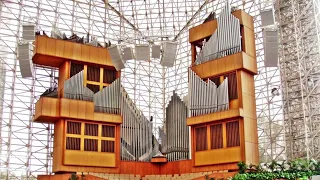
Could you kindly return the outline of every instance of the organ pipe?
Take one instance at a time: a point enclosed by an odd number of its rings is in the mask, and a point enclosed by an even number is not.
[[[188,159],[189,155],[189,129],[186,123],[187,113],[187,106],[174,91],[166,109],[166,116],[165,123],[163,129],[160,129],[160,135],[162,139],[162,147],[161,152],[164,153],[169,161],[179,160],[184,159]]]
[[[198,54],[195,63],[195,65],[201,64],[208,61],[223,57],[228,55],[237,53],[241,51],[241,42],[240,23],[239,19],[238,19],[232,15],[229,4],[227,2],[227,6],[221,11],[220,15],[217,19],[217,23],[218,25],[216,30],[211,36],[207,42],[204,41],[202,48]]]
[[[219,87],[212,81],[208,78],[208,82],[203,81],[200,77],[196,75],[196,73],[191,70],[189,70],[189,77],[190,81],[189,86],[189,95],[190,115],[191,117],[206,114],[215,113],[213,112],[228,110],[229,108],[228,84],[228,79],[227,77]]]
[[[120,114],[120,78],[118,78],[108,86],[104,88],[100,91],[94,94],[93,96],[93,100],[96,112],[100,112],[112,114]]]
[[[93,101],[93,95],[94,93],[88,88],[84,86],[83,85],[84,73],[85,72],[81,71],[64,82],[64,88],[63,90],[64,94],[64,98],[80,100],[89,101]]]
[[[121,101],[120,105],[121,109],[121,114],[123,118],[123,122],[121,125],[121,160],[140,161],[150,161],[153,156],[159,151],[159,144],[155,138],[152,132],[152,122],[149,121],[135,105],[129,97],[127,93],[124,88],[120,86],[120,95]]]

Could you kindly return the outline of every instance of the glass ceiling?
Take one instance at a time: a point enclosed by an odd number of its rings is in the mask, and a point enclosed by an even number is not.
[[[122,84],[126,89],[130,96],[147,118],[154,116],[154,133],[157,134],[157,128],[162,126],[165,115],[165,107],[174,89],[182,99],[188,92],[188,68],[190,64],[190,46],[188,42],[188,29],[203,22],[212,10],[219,14],[221,8],[225,6],[226,0],[122,0],[109,0],[106,5],[102,0],[8,0],[0,2],[0,64],[5,70],[0,82],[4,95],[1,101],[3,106],[0,128],[0,179],[19,179],[25,177],[34,177],[38,174],[51,174],[52,157],[53,125],[32,123],[32,118],[34,111],[34,105],[42,93],[53,84],[58,74],[56,69],[50,69],[46,67],[35,67],[35,78],[25,79],[21,77],[18,61],[16,59],[16,48],[21,38],[22,23],[34,23],[40,29],[45,31],[49,36],[53,26],[70,36],[73,32],[85,37],[87,33],[97,37],[98,41],[131,46],[135,44],[152,43],[158,44],[167,40],[175,40],[179,43],[177,58],[174,67],[168,68],[161,67],[159,59],[152,59],[151,62],[128,61],[126,67],[122,72]],[[281,126],[282,122],[281,97],[274,98],[270,104],[270,89],[280,85],[279,68],[265,68],[263,60],[263,46],[262,31],[260,23],[260,10],[271,7],[272,2],[265,0],[230,0],[231,6],[244,10],[254,17],[256,40],[257,57],[259,74],[255,78],[257,105],[257,113],[259,121],[259,138],[260,154],[263,159],[268,160],[282,156],[284,148],[283,139],[279,138],[277,145],[270,148],[272,133],[268,124],[272,123]]]

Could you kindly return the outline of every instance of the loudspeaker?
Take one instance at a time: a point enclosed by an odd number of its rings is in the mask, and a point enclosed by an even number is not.
[[[152,58],[155,58],[160,59],[160,55],[161,47],[160,45],[152,45]]]
[[[139,44],[141,45],[136,45],[135,48],[135,54],[136,60],[141,60],[149,62],[150,60],[150,49],[149,45],[145,45]]]
[[[111,60],[113,64],[117,71],[122,69],[125,68],[125,67],[121,53],[118,47],[119,46],[113,46],[109,48],[108,49],[110,54]]]
[[[123,49],[123,60],[125,61],[134,59],[133,49],[131,47],[127,47]]]
[[[32,44],[28,43],[24,44],[19,44],[18,47],[18,54],[17,58],[19,61],[19,65],[22,78],[33,77],[34,73],[33,68],[33,64],[32,60],[33,54],[33,48]]]
[[[25,40],[30,41],[34,41],[35,39],[35,25],[31,24],[23,24],[22,27],[22,39]]]
[[[264,39],[264,46],[265,66],[268,67],[277,67],[278,65],[278,32],[277,30],[269,29],[265,29],[263,33]]]
[[[265,26],[274,25],[275,21],[274,13],[273,9],[267,9],[269,10],[264,10],[260,12],[262,26]]]
[[[173,66],[176,59],[177,50],[178,44],[174,42],[164,42],[163,45],[163,52],[160,64],[163,66],[170,67],[172,67]]]

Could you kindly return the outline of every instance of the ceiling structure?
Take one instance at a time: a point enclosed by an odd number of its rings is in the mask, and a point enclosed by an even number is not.
[[[22,23],[35,23],[39,29],[44,30],[49,36],[53,26],[70,36],[73,32],[83,37],[88,33],[97,37],[98,41],[103,42],[109,41],[113,44],[132,45],[136,43],[152,43],[157,44],[167,40],[174,40],[179,43],[176,64],[170,68],[161,67],[159,59],[151,59],[151,62],[146,62],[130,60],[122,72],[122,83],[130,96],[147,118],[153,115],[154,123],[154,132],[157,136],[157,128],[162,125],[165,115],[165,107],[174,89],[181,98],[188,95],[188,69],[191,59],[190,46],[188,42],[188,29],[201,23],[213,10],[218,14],[227,1],[223,0],[109,0],[106,5],[102,0],[6,0],[0,2],[0,65],[5,70],[0,72],[6,76],[0,76],[0,94],[2,108],[0,128],[0,179],[15,179],[34,178],[38,174],[50,174],[52,162],[53,125],[32,123],[32,118],[34,111],[34,105],[44,91],[54,84],[58,75],[57,69],[35,66],[35,78],[23,79],[20,74],[19,65],[16,59],[17,45],[21,39]],[[273,8],[273,2],[268,0],[229,0],[232,6],[245,11],[254,17],[258,68],[259,73],[255,78],[255,88],[256,92],[260,157],[262,161],[269,161],[273,159],[287,159],[285,138],[291,137],[285,130],[285,124],[283,110],[282,96],[286,91],[281,82],[287,81],[287,74],[280,78],[280,70],[276,67],[265,67],[261,21],[259,14],[261,10]],[[274,95],[270,92],[274,88],[282,88],[285,90],[279,95]],[[280,62],[282,67],[286,56],[282,56]],[[286,37],[282,35],[281,43],[286,41]],[[285,95],[283,101],[288,101]]]
[[[280,50],[280,56],[279,60],[281,69],[281,77],[284,116],[287,153],[287,158],[292,159],[306,157],[310,159],[319,159],[320,155],[319,146],[320,140],[319,135],[320,113],[319,109],[320,101],[320,84],[319,77],[320,73],[319,54],[319,25],[320,16],[319,1],[315,0],[304,1],[300,0],[296,1],[288,0],[283,0],[276,3],[276,14],[279,24],[280,42],[282,46]]]

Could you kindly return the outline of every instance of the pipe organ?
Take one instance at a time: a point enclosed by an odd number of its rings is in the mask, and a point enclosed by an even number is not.
[[[191,95],[189,97],[191,116],[197,116],[210,113],[227,110],[229,109],[228,83],[228,78],[225,78],[223,82],[217,88],[217,86],[212,80],[208,79],[207,78],[207,82],[206,82],[199,77],[196,73],[191,70],[189,70],[189,91]]]
[[[93,101],[93,99],[94,93],[88,88],[83,85],[84,73],[82,70],[81,72],[73,76],[69,79],[64,82],[64,90],[63,88],[64,96],[65,98],[79,100],[89,101]]]
[[[153,156],[159,151],[159,144],[154,136],[152,132],[152,122],[147,119],[142,113],[135,105],[129,97],[129,96],[122,86],[120,91],[121,97],[121,114],[123,118],[123,123],[121,126],[121,160],[132,161],[150,161]]]
[[[161,130],[161,134],[162,144],[161,152],[166,155],[166,156],[169,161],[173,161],[185,159],[188,159],[189,155],[189,129],[186,124],[186,120],[188,112],[187,110],[187,106],[174,91],[171,99],[166,109],[166,115],[164,127],[164,130]]]
[[[238,18],[231,14],[228,2],[227,5],[222,11],[217,19],[217,28],[215,32],[211,36],[207,42],[205,38],[203,44],[201,51],[197,54],[197,58],[195,62],[196,65],[215,59],[223,57],[228,55],[237,53],[241,51],[241,41],[240,26],[240,22]]]
[[[257,66],[254,42],[253,19],[239,11],[230,12],[230,7],[227,5],[222,11],[217,19],[206,22],[189,30],[189,42],[191,43],[192,57],[192,66],[189,71],[189,103],[190,113],[186,123],[191,127],[191,140],[192,162],[195,167],[201,166],[219,167],[223,164],[230,167],[235,166],[237,162],[241,161],[254,164],[258,164],[258,153],[257,122],[255,100],[254,77],[257,73]],[[201,49],[198,54],[196,50],[197,46]]]
[[[95,112],[101,112],[111,114],[120,114],[120,86],[121,88],[120,78],[118,78],[108,86],[104,88],[100,91],[94,94],[93,96],[93,100],[95,107]]]
[[[95,46],[96,41],[86,44],[66,38],[51,38],[44,35],[36,35],[33,63],[59,69],[59,78],[58,87],[50,89],[42,94],[35,106],[34,122],[54,124],[53,163],[52,173],[81,172],[139,174],[143,175],[168,172],[172,174],[224,170],[237,170],[237,162],[243,161],[249,164],[258,164],[258,151],[257,122],[255,100],[254,77],[257,73],[257,68],[253,22],[253,18],[241,10],[231,12],[228,4],[217,19],[208,18],[204,23],[189,30],[189,41],[191,45],[192,64],[189,70],[188,95],[184,101],[174,92],[165,110],[165,121],[162,128],[153,127],[152,117],[146,117],[138,108],[121,85],[120,69],[124,68],[122,57],[117,47],[108,49]],[[159,129],[160,137],[156,137],[153,133],[154,129]],[[196,46],[202,49],[198,54]],[[110,56],[115,57],[113,62]]]

